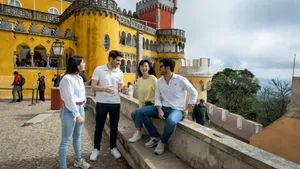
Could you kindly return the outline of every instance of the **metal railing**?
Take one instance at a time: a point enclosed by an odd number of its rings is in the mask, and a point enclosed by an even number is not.
[[[34,92],[36,89],[36,102],[37,104],[38,96],[38,89],[36,88],[22,88],[22,91],[27,90],[31,90],[32,92],[32,96],[31,101],[32,99],[30,106],[31,106],[35,105],[34,100]],[[12,92],[13,88],[0,88],[0,90],[11,90]]]

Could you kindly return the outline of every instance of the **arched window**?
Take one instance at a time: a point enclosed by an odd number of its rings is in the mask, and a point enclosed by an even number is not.
[[[137,39],[135,35],[133,35],[132,44],[133,47],[137,47],[136,46]]]
[[[136,73],[137,70],[137,66],[136,61],[133,61],[132,64],[132,70],[131,68],[132,72],[132,73]]]
[[[131,43],[132,38],[131,40],[131,34],[129,33],[128,32],[126,40],[126,44],[127,46],[131,46],[132,44],[131,45],[132,41]]]
[[[127,33],[123,32],[122,31],[120,39],[120,43],[121,45],[125,45],[126,43],[126,34]]]
[[[121,62],[120,68],[123,73],[125,73],[125,69],[126,65],[125,66],[125,61],[124,58]]]
[[[109,35],[105,34],[104,36],[103,43],[103,47],[107,52],[109,50],[110,46],[110,39]]]
[[[127,73],[131,73],[131,61],[129,59],[126,64],[126,71]]]
[[[9,1],[8,5],[18,7],[22,7],[22,5],[20,1],[18,0],[9,0]]]
[[[59,15],[59,13],[58,9],[54,7],[50,7],[48,10],[48,13],[53,14]]]

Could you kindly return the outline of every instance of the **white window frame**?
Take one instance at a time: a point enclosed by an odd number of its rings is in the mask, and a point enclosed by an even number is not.
[[[9,0],[8,3],[8,5],[16,7],[18,7],[22,8],[22,2],[21,4],[20,0]],[[19,2],[20,6],[16,6],[16,3],[15,2]],[[13,1],[14,3],[14,5],[10,5],[11,1]]]
[[[56,14],[55,13],[51,13],[51,9],[52,10],[54,11],[55,9],[58,13],[55,15],[60,15],[60,13],[58,9],[54,7],[50,7],[48,10],[48,13],[52,14]]]

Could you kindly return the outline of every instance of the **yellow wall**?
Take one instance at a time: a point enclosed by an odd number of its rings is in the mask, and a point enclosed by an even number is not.
[[[265,128],[259,133],[255,135],[250,138],[250,144],[257,147],[269,152],[275,154],[293,162],[300,164],[299,151],[300,153],[300,146],[299,142],[300,138],[300,119],[288,117],[284,116],[272,124]]]
[[[196,89],[198,92],[198,100],[201,99],[205,99],[203,100],[207,101],[207,91],[210,87],[210,83],[211,79],[210,77],[186,77],[192,84]]]
[[[59,0],[47,0],[47,3],[44,2],[46,1],[40,0],[35,0],[35,10],[38,11],[44,12],[48,13],[49,8],[52,7],[56,8],[59,12],[61,15],[61,1]],[[34,0],[19,0],[22,5],[22,9],[23,8],[34,10]],[[71,4],[70,2],[63,1],[62,4],[62,11],[66,10]],[[3,0],[4,4],[8,4],[9,0]]]

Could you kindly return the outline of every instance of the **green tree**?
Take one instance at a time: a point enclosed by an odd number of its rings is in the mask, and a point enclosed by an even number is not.
[[[269,80],[269,85],[263,88],[260,94],[261,107],[261,111],[257,114],[257,122],[261,123],[262,125],[266,126],[270,124],[279,118],[283,116],[286,112],[287,105],[290,103],[291,91],[291,84],[285,81],[282,81],[278,79],[280,78],[275,78],[270,81]]]
[[[208,101],[211,103],[228,110],[231,112],[242,115],[247,119],[256,120],[256,114],[259,108],[258,105],[259,103],[257,99],[257,93],[261,88],[258,80],[253,73],[246,69],[242,70],[235,70],[227,68],[220,72],[216,73],[212,78],[211,90],[208,93]]]

